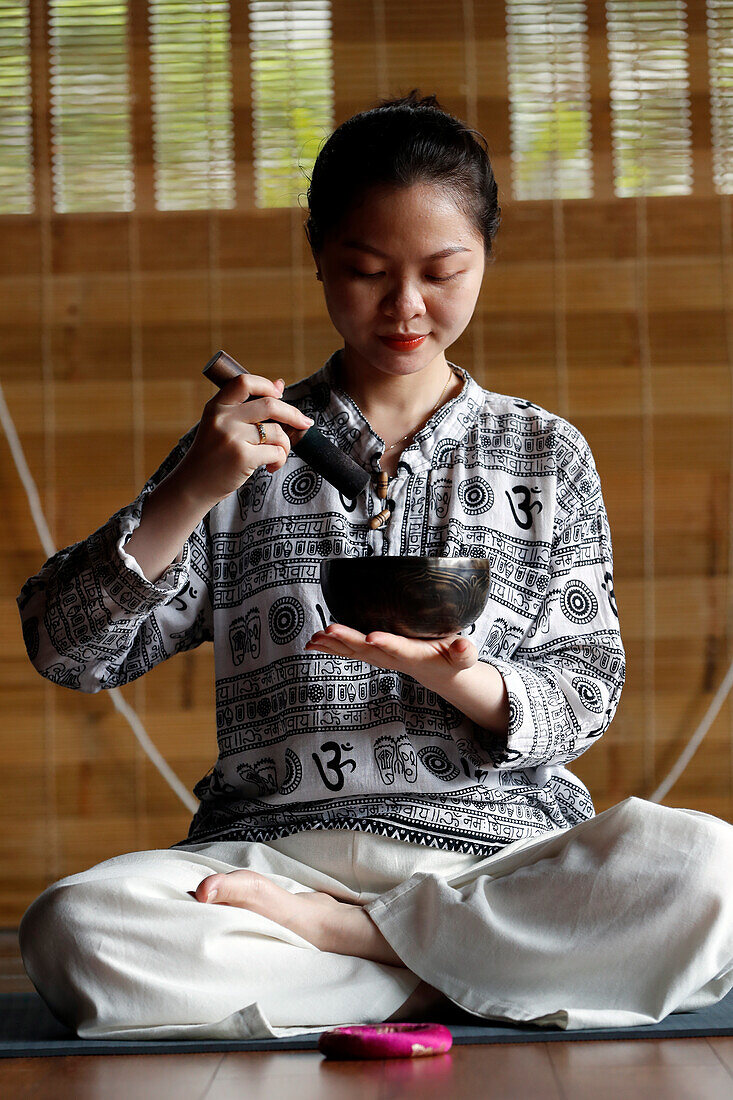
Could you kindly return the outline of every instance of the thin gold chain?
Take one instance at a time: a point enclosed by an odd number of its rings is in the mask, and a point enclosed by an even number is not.
[[[440,404],[451,380],[451,375],[455,373],[451,367],[449,367],[449,376],[444,388],[436,403],[431,410],[427,417],[423,417],[423,421],[429,419],[433,414]],[[417,427],[410,432],[385,449],[385,455],[400,443],[407,439],[412,435],[416,434],[418,429]]]

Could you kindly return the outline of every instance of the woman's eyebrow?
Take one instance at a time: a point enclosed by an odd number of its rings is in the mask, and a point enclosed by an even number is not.
[[[341,241],[343,247],[355,248],[384,258],[389,258],[388,254],[386,254],[367,244],[354,240]],[[469,252],[473,250],[458,245],[450,246],[423,259],[428,260],[433,260],[443,258],[459,252]]]

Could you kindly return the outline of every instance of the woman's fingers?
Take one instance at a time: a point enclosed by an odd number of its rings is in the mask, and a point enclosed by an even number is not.
[[[436,639],[415,639],[383,632],[373,631],[367,635],[341,624],[332,624],[324,631],[316,632],[306,644],[305,650],[325,652],[334,656],[353,657],[380,668],[408,673],[424,684],[423,676],[441,674],[448,670],[455,672],[471,667],[478,660],[478,652],[473,643],[455,633]]]
[[[394,668],[397,663],[406,660],[415,660],[425,656],[419,641],[379,632],[371,632],[367,635],[341,624],[331,624],[326,631],[319,631],[306,643],[305,650],[326,652],[333,655],[354,657],[383,668]]]
[[[291,425],[296,428],[302,429],[310,427],[313,422],[312,418],[307,417],[295,406],[283,401],[278,397],[267,396],[259,398],[252,398],[242,404],[246,407],[244,419],[251,423],[261,422],[269,420]]]
[[[306,644],[306,648],[321,649],[338,654],[345,650],[349,655],[354,655],[355,648],[364,644],[364,635],[354,631],[350,631],[351,637],[346,637],[344,633],[348,628],[343,628],[343,632],[338,632],[330,628],[326,631],[317,632]]]
[[[239,374],[225,382],[206,404],[217,407],[242,404],[259,395],[270,395],[279,399],[282,392],[281,388],[276,383],[265,377],[249,372],[245,374]]]
[[[353,641],[351,645],[342,637],[333,632],[329,633],[319,632],[310,639],[306,647],[317,648],[322,648],[331,651],[336,651],[339,647],[346,648],[353,652]]]
[[[269,420],[287,424],[299,429],[308,428],[313,423],[312,418],[307,417],[295,406],[280,399],[285,388],[280,379],[274,382],[263,376],[248,373],[228,380],[210,400],[207,404],[213,409],[237,406],[241,417],[245,422],[253,423]]]

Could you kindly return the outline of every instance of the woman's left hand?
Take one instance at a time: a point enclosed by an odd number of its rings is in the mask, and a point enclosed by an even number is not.
[[[318,631],[305,645],[307,651],[315,650],[367,662],[378,667],[408,674],[427,687],[431,681],[438,681],[448,673],[461,671],[474,665],[478,659],[478,651],[470,640],[455,633],[435,639],[416,639],[374,630],[366,635],[342,624],[330,624],[325,631]]]

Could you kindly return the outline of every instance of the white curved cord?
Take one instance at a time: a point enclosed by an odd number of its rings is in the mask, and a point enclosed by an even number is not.
[[[56,551],[40,503],[36,487],[29,470],[11,417],[5,401],[3,389],[0,383],[0,419],[22,482],[28,497],[32,515],[45,553],[50,558]],[[733,666],[732,662],[711,703],[706,714],[668,775],[649,797],[649,801],[660,802],[677,781],[709,730],[733,685]],[[124,699],[117,688],[106,690],[118,711],[125,717],[146,754],[190,812],[195,813],[198,805],[153,744],[135,712]]]
[[[38,493],[27,463],[13,422],[5,400],[3,388],[0,383],[0,420],[19,474],[27,495],[30,508],[44,552],[50,558],[56,551],[40,502]],[[106,690],[116,708],[128,722],[145,753],[189,811],[195,814],[199,804],[175,774],[152,742],[135,711],[128,704],[117,687]]]
[[[733,685],[733,664],[732,662],[710,705],[706,714],[672,769],[656,790],[649,796],[648,801],[659,802],[677,781],[706,735],[722,706]]]

